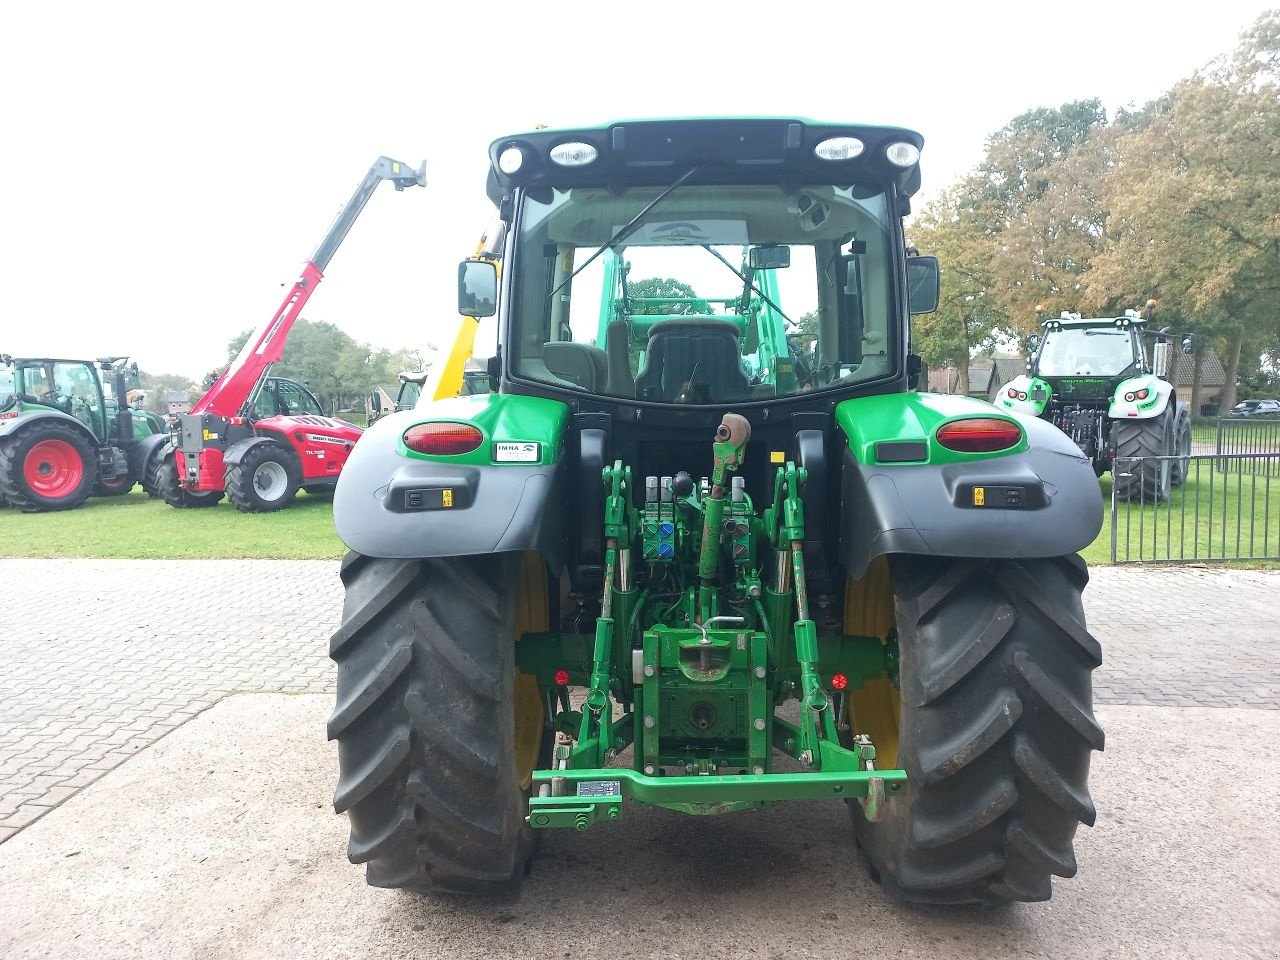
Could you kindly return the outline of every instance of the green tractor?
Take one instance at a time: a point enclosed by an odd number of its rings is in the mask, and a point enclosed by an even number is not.
[[[492,143],[488,193],[508,227],[500,285],[492,264],[469,260],[459,267],[459,312],[498,318],[500,348],[486,367],[496,390],[432,403],[382,418],[357,444],[335,490],[335,527],[351,551],[341,565],[346,604],[330,652],[337,665],[337,704],[327,727],[340,755],[335,808],[350,818],[349,857],[375,886],[487,895],[523,882],[540,831],[614,829],[634,802],[694,815],[728,815],[804,798],[847,802],[857,845],[886,891],[908,900],[952,904],[1047,900],[1053,876],[1073,876],[1076,826],[1095,821],[1086,774],[1104,736],[1091,711],[1091,672],[1101,661],[1080,603],[1088,572],[1076,553],[1100,532],[1103,503],[1087,457],[1056,428],[973,399],[911,392],[920,367],[909,346],[909,316],[937,307],[938,261],[907,257],[901,222],[919,185],[920,135],[904,129],[767,118],[645,121],[519,134]]]
[[[89,495],[118,496],[129,492],[136,482],[150,476],[143,463],[138,462],[139,441],[164,429],[163,421],[154,415],[131,409],[127,403],[127,384],[137,376],[137,365],[126,363],[127,357],[102,357],[95,361],[48,358],[17,358],[0,354],[0,500],[27,513],[66,509],[80,505]],[[110,374],[106,391],[102,374]]]
[[[1025,374],[1000,387],[995,404],[1005,410],[1048,420],[1066,434],[1091,461],[1097,477],[1112,469],[1116,457],[1125,459],[1125,466],[1118,474],[1113,470],[1113,485],[1117,499],[1150,503],[1168,501],[1171,488],[1185,482],[1191,450],[1191,415],[1189,405],[1179,399],[1170,378],[1174,335],[1165,329],[1155,333],[1148,328],[1157,302],[1151,300],[1144,315],[1132,309],[1115,318],[1084,318],[1071,312],[1042,322],[1043,335],[1036,344]],[[1182,353],[1194,353],[1194,335],[1181,336]]]

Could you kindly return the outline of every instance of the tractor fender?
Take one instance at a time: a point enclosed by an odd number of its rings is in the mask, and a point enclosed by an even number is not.
[[[1153,419],[1162,415],[1169,406],[1171,399],[1175,397],[1174,387],[1170,382],[1148,374],[1124,380],[1117,386],[1109,406],[1108,416],[1113,419],[1123,420],[1128,419]],[[1139,400],[1138,395],[1144,389],[1148,391],[1148,397]],[[1132,401],[1126,398],[1133,395]]]
[[[0,438],[12,435],[33,423],[56,420],[67,423],[75,429],[96,449],[101,443],[97,436],[81,421],[66,413],[45,408],[20,411],[18,416],[0,420]]]
[[[1031,416],[1001,412],[1023,428],[1025,442],[1006,454],[939,456],[932,434],[946,420],[997,414],[992,405],[966,398],[907,394],[864,399],[903,407],[894,418],[882,418],[900,436],[904,431],[924,433],[922,440],[877,439],[859,410],[842,411],[849,404],[862,404],[863,400],[845,401],[836,414],[850,441],[842,454],[839,558],[851,577],[862,577],[875,557],[892,554],[1015,559],[1056,557],[1080,551],[1095,540],[1103,523],[1103,498],[1090,460],[1056,426]],[[912,404],[933,407],[940,417],[915,417]],[[904,462],[906,444],[915,444],[916,462]],[[898,462],[877,462],[877,450],[885,451],[878,459],[900,458]]]
[[[223,456],[223,464],[228,467],[238,465],[249,451],[263,444],[274,444],[285,449],[297,460],[297,454],[293,447],[282,439],[274,436],[255,435],[236,441],[227,447]]]
[[[130,468],[134,476],[141,476],[143,469],[155,452],[173,442],[167,433],[151,434],[139,440],[129,448]]]
[[[437,401],[413,410],[385,415],[366,431],[355,446],[338,479],[333,502],[334,523],[340,539],[351,549],[366,556],[407,559],[537,550],[558,570],[567,557],[568,472],[564,440],[568,409],[564,404],[540,398],[486,394]],[[475,453],[454,457],[425,458],[406,455],[402,437],[408,427],[431,421],[463,422],[478,427],[486,438]],[[493,462],[498,443],[538,443],[538,463]]]

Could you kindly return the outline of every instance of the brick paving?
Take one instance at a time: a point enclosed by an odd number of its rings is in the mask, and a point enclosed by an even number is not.
[[[341,590],[335,561],[208,560],[204,561],[50,560],[0,559],[0,843],[223,696],[238,692],[324,693],[333,690],[326,640],[340,617]],[[1085,600],[1091,624],[1102,642],[1106,663],[1095,675],[1095,698],[1098,703],[1280,708],[1280,573],[1196,568],[1096,568]]]

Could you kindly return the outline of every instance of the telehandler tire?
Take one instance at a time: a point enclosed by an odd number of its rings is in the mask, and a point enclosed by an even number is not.
[[[1170,411],[1148,420],[1130,420],[1116,421],[1113,428],[1117,461],[1126,458],[1142,458],[1130,460],[1112,470],[1113,483],[1117,499],[1129,502],[1155,503],[1168,501],[1175,461],[1158,458],[1174,454],[1173,431]]]
[[[225,469],[224,486],[230,500],[240,512],[253,513],[276,512],[293,502],[302,480],[302,471],[293,452],[278,443],[265,441],[247,450],[240,462]]]
[[[182,509],[191,508],[212,507],[224,498],[224,491],[188,491],[181,487],[175,455],[171,452],[159,459],[153,475],[153,484],[160,496],[171,506]]]
[[[997,905],[1008,901],[1041,901],[1051,898],[1051,876],[1072,877],[1077,870],[1072,844],[1078,823],[1094,824],[1095,810],[1086,785],[1091,752],[1103,748],[1105,735],[1092,715],[1091,671],[1101,663],[1100,645],[1085,629],[1081,595],[1089,577],[1083,561],[1075,555],[1053,559],[1013,561],[902,556],[890,560],[899,658],[895,762],[908,773],[908,783],[884,805],[882,820],[868,823],[856,801],[850,804],[857,840],[882,887],[900,899],[921,903]]]
[[[538,556],[506,554],[419,560],[374,559],[351,552],[343,561],[341,575],[346,589],[342,625],[332,638],[330,653],[337,666],[337,704],[328,724],[328,738],[338,740],[340,776],[333,803],[337,813],[347,812],[350,824],[349,860],[364,864],[369,885],[436,893],[491,894],[511,891],[523,881],[535,839],[524,819],[532,769],[549,761],[551,737],[536,680],[516,671],[514,652],[521,631],[548,629],[546,571]]]

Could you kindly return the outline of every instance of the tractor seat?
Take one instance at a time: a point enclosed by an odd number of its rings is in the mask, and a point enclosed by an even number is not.
[[[604,392],[608,378],[608,367],[607,356],[604,350],[594,345],[569,341],[545,342],[542,352],[543,361],[547,369],[555,376],[578,386],[592,393]]]
[[[749,380],[743,368],[739,344],[739,329],[733,321],[714,319],[665,320],[653,326],[648,340],[644,366],[636,378],[636,396],[640,399],[675,401],[687,383],[693,375],[695,402],[731,402],[748,399],[750,392]]]

